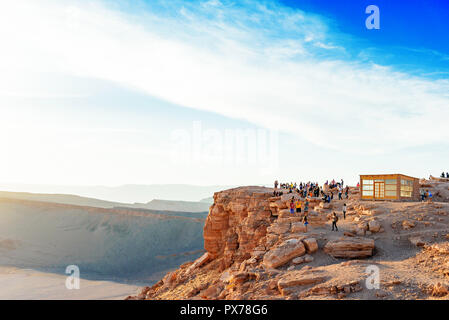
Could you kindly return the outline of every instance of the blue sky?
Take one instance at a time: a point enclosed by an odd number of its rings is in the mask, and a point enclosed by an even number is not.
[[[0,159],[0,180],[5,183],[80,185],[102,185],[176,183],[208,185],[269,184],[274,180],[323,180],[342,177],[355,184],[359,173],[397,172],[422,177],[447,171],[449,100],[449,4],[444,1],[251,1],[207,0],[199,1],[111,1],[43,0],[39,3],[22,0],[2,5],[0,13],[0,33],[4,47],[0,61],[0,147],[8,152]],[[367,30],[365,7],[372,3],[380,8],[380,30]]]
[[[351,43],[355,54],[370,47],[373,53],[368,57],[377,63],[392,65],[401,70],[436,77],[447,77],[449,69],[449,41],[447,41],[449,32],[449,2],[442,0],[418,1],[420,0],[400,1],[383,0],[375,1],[361,1],[341,0],[337,1],[323,0],[284,0],[280,2],[290,7],[320,14],[329,19],[336,31],[344,33],[358,39]],[[364,22],[367,16],[364,9],[371,4],[377,5],[380,9],[381,19],[381,30],[368,30],[365,26]]]

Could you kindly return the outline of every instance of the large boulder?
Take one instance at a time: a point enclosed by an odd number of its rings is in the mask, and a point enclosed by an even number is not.
[[[306,252],[309,253],[313,253],[317,251],[318,249],[318,244],[315,238],[309,238],[302,240],[302,241],[306,249]]]
[[[290,239],[283,242],[278,246],[272,249],[266,253],[263,259],[263,264],[268,268],[276,268],[285,264],[294,258],[304,255],[306,251],[304,244],[298,239]]]
[[[346,237],[336,240],[332,240],[327,243],[324,248],[324,251],[330,255],[336,258],[364,258],[372,256],[375,245],[374,244],[374,240],[365,238],[357,237],[351,237],[347,238]]]
[[[370,231],[374,233],[376,233],[380,231],[381,227],[381,225],[379,221],[377,220],[372,220],[368,222],[369,231]]]
[[[291,224],[289,221],[284,221],[280,222],[274,223],[272,225],[267,228],[267,233],[271,233],[278,234],[278,235],[286,233],[290,230]]]
[[[306,229],[303,223],[299,222],[295,222],[291,224],[291,232],[294,233],[306,232]]]

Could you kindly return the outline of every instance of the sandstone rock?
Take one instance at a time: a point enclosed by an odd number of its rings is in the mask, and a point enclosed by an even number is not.
[[[313,256],[306,254],[304,257],[304,262],[307,263],[312,262],[314,260]]]
[[[368,223],[364,222],[359,223],[357,226],[359,229],[364,229],[362,230],[367,231],[369,227]]]
[[[228,271],[226,271],[221,274],[223,275],[221,275],[219,280],[225,283],[229,282],[231,280],[232,276],[232,274]]]
[[[299,264],[311,262],[315,259],[313,257],[307,254],[304,256],[298,257],[293,259],[292,262],[294,264]]]
[[[267,252],[263,259],[263,264],[268,268],[276,268],[288,262],[292,259],[296,257],[304,255],[306,251],[304,244],[300,240],[296,239],[291,239],[283,242],[283,243]]]
[[[364,258],[369,257],[373,255],[374,245],[374,240],[356,237],[352,238],[341,238],[337,240],[333,240],[328,242],[324,247],[324,251],[330,255],[336,258]]]
[[[449,294],[449,287],[439,282],[437,284],[433,286],[431,293],[431,295],[437,297],[441,297],[445,296]]]
[[[293,287],[318,284],[326,281],[326,277],[320,274],[316,274],[312,273],[308,274],[305,274],[301,272],[292,272],[282,278],[278,282],[278,288],[282,295],[286,295],[289,291],[285,289]]]
[[[300,256],[302,257],[297,257],[292,260],[292,263],[295,264],[301,264],[305,262],[305,256]]]
[[[216,299],[220,294],[223,291],[224,287],[222,284],[217,284],[210,286],[206,289],[202,291],[199,295],[201,298],[206,299]]]
[[[234,274],[233,274],[229,280],[229,283],[232,284],[241,284],[249,280],[253,280],[257,278],[257,274],[250,272],[239,272]]]
[[[426,243],[419,237],[413,237],[409,238],[410,242],[414,245],[420,247],[424,246]]]
[[[320,208],[325,209],[331,209],[333,207],[331,203],[323,202],[321,202],[319,206]]]
[[[289,209],[281,209],[278,211],[278,215],[280,218],[284,217],[288,217],[293,215],[291,214]]]
[[[299,222],[295,222],[291,224],[291,232],[293,233],[306,232],[306,229],[303,223]]]
[[[192,264],[187,268],[186,273],[188,274],[192,272],[193,270],[202,266],[208,262],[211,258],[211,255],[207,252],[204,254],[199,258]]]
[[[406,220],[405,219],[402,223],[402,226],[404,230],[407,230],[412,228],[416,226],[415,225],[412,221]]]
[[[380,225],[379,221],[375,220],[371,220],[368,224],[369,230],[370,231],[374,233],[375,233],[379,232],[381,228],[381,223]]]
[[[363,228],[359,227],[358,226],[355,230],[356,235],[361,236],[365,236],[366,232],[366,230],[363,226]]]
[[[309,238],[302,240],[302,241],[306,249],[307,253],[313,253],[317,251],[318,249],[318,244],[315,238]]]
[[[390,293],[384,290],[379,290],[376,292],[376,296],[380,298],[383,298],[388,296],[392,293]]]
[[[279,234],[277,235],[283,234],[289,231],[291,226],[290,222],[282,222],[280,223],[275,223],[271,225],[271,226],[267,228],[267,232],[270,233]]]
[[[346,297],[346,293],[342,292],[341,292],[337,294],[337,299],[342,299]]]

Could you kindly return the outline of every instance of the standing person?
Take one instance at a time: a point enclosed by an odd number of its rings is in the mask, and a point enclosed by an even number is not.
[[[446,172],[446,178],[449,178],[449,172]]]
[[[346,203],[344,203],[343,206],[343,216],[345,221],[346,216],[346,212],[347,206],[346,208]]]
[[[339,232],[338,231],[337,223],[338,221],[338,217],[335,212],[333,212],[332,221],[332,230],[333,232],[335,227],[335,231]]]
[[[305,228],[305,232],[307,232],[308,221],[307,216],[307,212],[305,215],[304,213],[303,222]]]
[[[294,214],[295,205],[294,202],[294,197],[292,197],[290,204],[290,213],[293,214]]]
[[[278,180],[275,180],[274,184],[274,188],[277,189],[279,184]]]
[[[421,199],[421,201],[424,202],[425,198],[425,192],[422,188],[420,191]]]
[[[432,202],[432,198],[433,196],[431,192],[429,190],[428,195],[428,201],[431,202]]]
[[[338,199],[341,200],[342,200],[342,186],[339,186],[338,189]]]
[[[304,208],[304,213],[307,214],[308,212],[309,205],[309,201],[308,198],[306,198]]]
[[[301,210],[302,202],[299,198],[296,203],[296,213],[301,213]]]
[[[348,199],[349,197],[349,186],[346,186],[345,191],[345,198]]]

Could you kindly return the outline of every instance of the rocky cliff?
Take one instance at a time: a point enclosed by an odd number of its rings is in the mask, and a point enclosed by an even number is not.
[[[359,201],[356,190],[352,190],[349,200],[334,201],[330,204],[321,203],[320,199],[310,200],[309,225],[307,232],[302,222],[302,214],[291,214],[287,208],[294,194],[285,194],[279,197],[273,197],[273,189],[258,187],[241,187],[216,193],[204,226],[204,246],[206,253],[196,261],[184,264],[151,287],[144,287],[133,299],[302,299],[343,298],[366,299],[393,297],[391,292],[387,294],[374,290],[367,290],[366,282],[368,265],[382,269],[384,285],[392,291],[400,290],[397,298],[404,298],[408,294],[402,286],[416,289],[415,295],[429,297],[434,282],[445,288],[448,282],[430,274],[425,279],[414,277],[410,269],[421,249],[412,240],[417,233],[427,238],[421,241],[420,247],[447,240],[447,217],[449,209],[448,203],[400,203]],[[330,231],[331,212],[337,212],[340,219],[338,232]],[[438,227],[421,216],[424,209],[429,218],[437,215],[440,223]],[[347,203],[347,217],[342,216],[342,204]],[[401,273],[406,279],[396,280]],[[416,272],[429,272],[425,269]],[[428,238],[429,232],[434,234]]]

